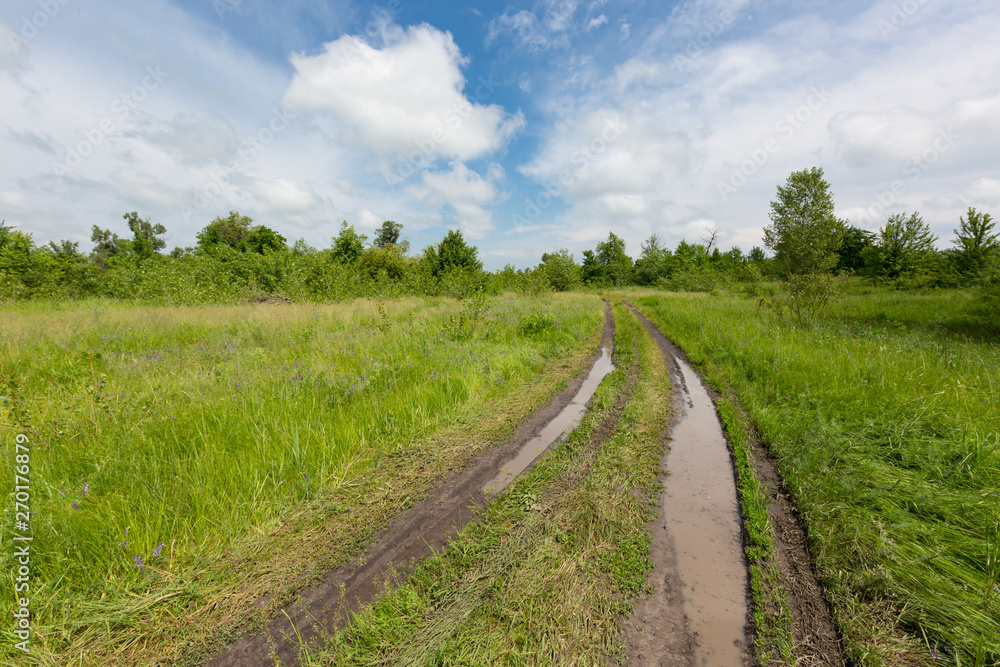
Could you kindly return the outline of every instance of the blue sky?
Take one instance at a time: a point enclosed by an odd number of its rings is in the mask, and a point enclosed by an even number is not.
[[[722,247],[760,245],[771,199],[790,172],[818,165],[825,170],[841,218],[876,231],[891,213],[919,211],[946,248],[961,215],[970,205],[1000,217],[1000,19],[995,0],[909,0],[828,2],[775,0],[685,0],[678,2],[539,0],[532,2],[455,4],[397,0],[382,3],[254,0],[6,0],[0,8],[0,218],[44,241],[68,238],[89,250],[91,225],[123,232],[122,213],[133,210],[167,226],[169,247],[194,245],[196,233],[215,217],[236,209],[288,237],[326,248],[344,219],[368,235],[386,218],[400,222],[415,251],[458,227],[478,248],[487,268],[533,266],[543,253],[567,247],[577,258],[613,230],[638,257],[641,241],[656,233],[670,246],[720,230]]]

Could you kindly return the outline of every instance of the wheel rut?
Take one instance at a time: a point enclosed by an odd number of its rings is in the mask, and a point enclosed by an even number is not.
[[[652,557],[655,567],[649,581],[656,588],[653,594],[636,602],[633,615],[626,623],[623,632],[630,665],[698,665],[759,664],[752,654],[753,628],[748,609],[750,603],[742,545],[738,548],[742,578],[738,581],[720,574],[730,588],[730,597],[744,619],[741,636],[728,640],[720,635],[710,640],[716,645],[709,654],[705,649],[706,636],[692,619],[692,608],[705,606],[691,601],[683,592],[690,584],[678,558],[690,536],[670,523],[671,506],[667,495],[677,492],[678,476],[669,452],[664,458],[667,491],[658,516],[649,526],[653,534]],[[806,534],[776,468],[755,432],[751,440],[751,463],[768,496],[769,519],[774,529],[781,585],[788,591],[788,601],[792,611],[796,664],[842,666],[847,664],[836,627],[810,556]],[[674,415],[664,437],[672,437],[672,450],[680,445],[680,439],[689,437],[679,429],[684,409],[690,409],[700,386],[711,415],[701,414],[700,418],[721,425],[712,400],[713,390],[706,389],[680,349],[662,334],[659,329],[632,305],[626,302],[659,346],[675,378],[672,400]],[[735,491],[735,468],[727,442],[727,460],[715,462],[713,466],[720,477],[728,478]],[[742,523],[737,510],[737,545],[742,537]],[[719,551],[731,550],[731,542],[726,542]],[[697,519],[681,519],[698,525],[704,522]],[[722,649],[726,659],[720,659],[717,649]]]
[[[260,632],[243,635],[225,650],[209,658],[205,667],[254,667],[278,663],[287,666],[298,665],[301,646],[318,647],[324,637],[345,627],[355,615],[381,593],[405,580],[421,560],[445,547],[494,495],[526,469],[557,440],[562,431],[573,426],[583,414],[583,405],[590,399],[582,389],[590,384],[590,396],[599,383],[594,374],[594,365],[605,375],[614,367],[597,363],[609,356],[614,334],[614,326],[610,304],[605,301],[605,323],[601,354],[593,359],[591,373],[576,379],[540,408],[503,443],[472,458],[464,469],[449,476],[424,500],[402,514],[374,538],[373,543],[364,553],[330,572],[320,584],[301,591],[296,600],[271,619]],[[561,426],[559,430],[546,432],[546,427],[554,422]],[[567,412],[576,419],[566,419]]]

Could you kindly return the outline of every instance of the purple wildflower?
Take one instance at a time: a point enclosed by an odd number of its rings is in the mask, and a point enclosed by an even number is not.
[[[936,661],[939,657],[938,654],[936,650],[936,646],[931,649],[932,656]]]
[[[77,503],[73,501],[72,506],[75,510],[79,510],[79,507]]]
[[[161,553],[163,545],[164,545],[163,541],[160,541],[155,549],[154,548],[153,555],[155,557],[159,557]]]
[[[82,491],[82,497],[85,497],[87,492],[88,486],[89,488],[89,483],[85,483],[85,484]]]
[[[61,494],[64,495],[65,495],[65,490],[63,487],[60,491]]]
[[[142,573],[144,573],[144,569],[143,565],[144,561],[144,557],[141,555],[137,555],[133,557],[133,560]]]
[[[1000,594],[1000,587],[999,587],[995,584],[994,583],[993,587],[995,591],[999,594]]]
[[[128,540],[127,539],[122,543],[121,548],[121,550],[124,551],[128,544]]]

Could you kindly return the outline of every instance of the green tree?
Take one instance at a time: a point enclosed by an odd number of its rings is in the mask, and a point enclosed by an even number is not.
[[[639,284],[654,284],[662,278],[668,277],[672,271],[673,252],[663,244],[658,235],[654,234],[641,244],[641,255],[635,264],[636,276]]]
[[[766,255],[765,251],[761,248],[757,246],[753,246],[747,256],[747,261],[757,264],[762,264],[766,259]]]
[[[584,261],[582,269],[583,278],[588,284],[601,285],[623,285],[633,281],[633,260],[625,253],[626,245],[622,239],[611,232],[606,240],[598,243],[595,251],[584,251]]]
[[[166,228],[161,224],[153,224],[148,217],[140,218],[137,212],[132,211],[123,215],[133,236],[130,245],[130,252],[139,260],[147,259],[160,252],[166,245],[166,241],[157,237],[166,233]]]
[[[381,248],[387,248],[391,246],[399,244],[399,239],[403,226],[402,224],[387,220],[383,222],[376,232],[374,240],[374,246]]]
[[[240,250],[262,254],[270,251],[275,252],[287,251],[287,244],[284,236],[269,228],[263,225],[257,225],[251,229],[250,233],[240,245]]]
[[[331,250],[331,254],[334,259],[342,264],[351,264],[359,260],[364,252],[367,236],[358,234],[352,225],[348,225],[345,219],[342,223],[339,234],[333,240],[333,246]]]
[[[853,271],[858,272],[864,269],[864,251],[873,244],[875,233],[852,226],[845,226],[843,241],[837,252],[838,258],[836,267],[838,271]]]
[[[934,244],[936,237],[932,235],[929,227],[915,211],[908,217],[904,214],[892,214],[878,234],[873,245],[865,249],[863,253],[866,269],[872,276],[894,280],[904,277],[912,276],[930,267],[936,255]]]
[[[955,230],[956,237],[952,242],[957,247],[953,255],[959,272],[968,279],[973,279],[983,275],[1000,253],[1000,234],[992,232],[996,224],[988,213],[981,213],[970,206],[966,216],[960,216],[960,227]]]
[[[376,245],[365,250],[359,261],[359,268],[373,278],[384,276],[392,280],[400,280],[404,276],[407,265],[407,260],[400,246],[393,244],[383,247]]]
[[[464,239],[460,230],[450,230],[434,250],[433,274],[437,276],[447,271],[456,269],[477,272],[482,270],[482,264],[478,257],[477,247],[468,245]]]
[[[836,266],[844,232],[844,223],[835,217],[833,199],[821,168],[813,168],[792,173],[787,179],[785,185],[778,187],[777,199],[771,202],[770,225],[764,229],[764,245],[774,251],[774,261],[780,275],[785,276],[828,273]]]
[[[542,255],[542,261],[538,268],[554,291],[568,291],[577,285],[580,281],[581,275],[580,266],[576,264],[573,255],[565,248],[555,253],[546,253]]]
[[[91,252],[91,259],[96,266],[102,271],[107,269],[108,262],[111,258],[128,252],[129,246],[129,242],[109,230],[100,229],[97,225],[92,225],[91,241],[96,245]]]
[[[224,217],[220,216],[214,219],[196,235],[198,242],[198,249],[209,254],[215,254],[220,246],[227,246],[233,249],[238,249],[247,239],[251,233],[251,226],[253,221],[250,217],[241,215],[235,211],[230,211],[228,216]]]

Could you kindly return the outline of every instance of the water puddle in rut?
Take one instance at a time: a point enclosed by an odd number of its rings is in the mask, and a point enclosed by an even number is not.
[[[483,487],[483,492],[489,495],[498,494],[539,457],[545,451],[562,436],[567,433],[579,423],[586,412],[586,405],[590,400],[603,379],[615,369],[610,353],[606,345],[573,400],[534,437],[523,446],[516,456],[502,467],[497,475]]]
[[[669,530],[676,546],[679,575],[683,583],[684,609],[691,622],[690,630],[697,634],[696,664],[712,667],[742,666],[746,616],[746,569],[742,554],[740,517],[732,466],[728,449],[714,405],[699,377],[684,360],[676,359],[682,377],[676,378],[684,405],[684,413],[672,432],[671,448],[666,459],[668,475],[664,485],[663,507]]]

